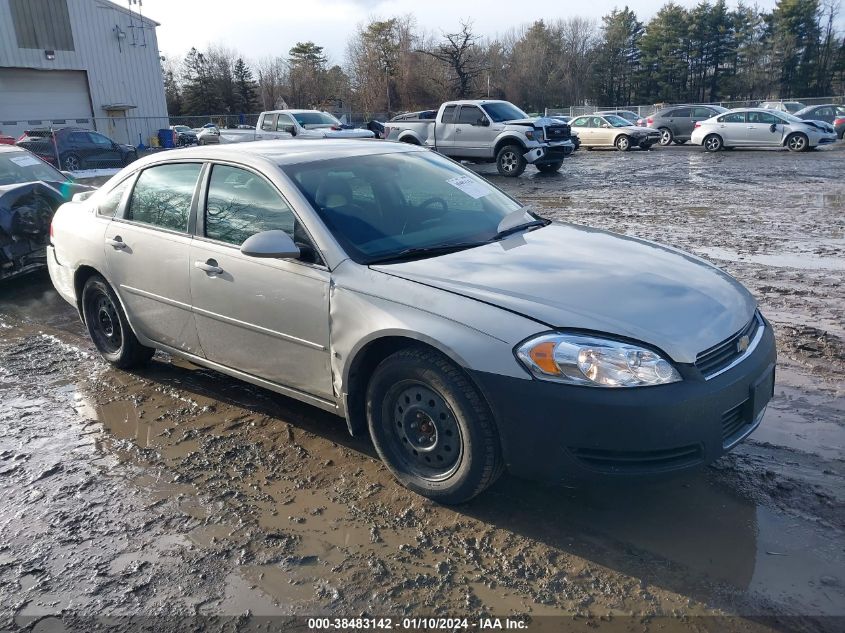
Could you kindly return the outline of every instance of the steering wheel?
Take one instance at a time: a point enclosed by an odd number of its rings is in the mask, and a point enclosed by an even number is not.
[[[420,209],[428,207],[434,204],[439,204],[442,208],[444,212],[440,215],[431,215],[427,217],[420,218],[418,217],[406,220],[402,228],[401,233],[403,236],[409,228],[418,228],[426,223],[436,219],[448,213],[448,204],[444,198],[437,196],[426,199],[415,208]]]

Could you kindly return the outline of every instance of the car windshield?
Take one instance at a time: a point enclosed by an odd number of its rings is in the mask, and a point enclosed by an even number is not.
[[[65,183],[71,181],[65,175],[29,152],[24,151],[0,153],[0,185],[6,185],[38,181],[44,181]]]
[[[615,115],[607,115],[603,118],[614,127],[626,127],[630,126],[630,122],[623,118],[619,116]]]
[[[501,122],[529,118],[526,113],[512,104],[507,102],[483,103],[482,107],[489,117],[495,122]]]
[[[340,122],[336,118],[329,114],[324,112],[303,112],[293,114],[293,116],[300,125],[307,128],[312,127],[322,127],[339,126]]]
[[[349,157],[282,166],[283,170],[309,201],[328,228],[354,261],[364,264],[412,255],[443,249],[460,250],[499,238],[503,218],[521,210],[521,205],[477,175],[433,152],[413,151]],[[517,225],[539,221],[526,213],[524,219],[517,218]],[[510,230],[514,225],[511,218],[506,224]]]

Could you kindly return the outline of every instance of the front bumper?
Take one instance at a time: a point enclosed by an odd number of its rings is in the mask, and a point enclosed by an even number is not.
[[[571,140],[567,140],[560,142],[538,144],[523,155],[527,162],[535,165],[539,164],[559,162],[574,152],[575,146]]]
[[[706,381],[693,365],[678,366],[685,380],[664,386],[614,389],[575,386],[513,378],[477,371],[471,373],[490,404],[497,423],[506,464],[512,475],[555,483],[569,479],[660,474],[694,469],[713,462],[752,432],[758,424],[773,391],[776,351],[772,327],[766,322],[762,338],[753,352],[731,369]]]

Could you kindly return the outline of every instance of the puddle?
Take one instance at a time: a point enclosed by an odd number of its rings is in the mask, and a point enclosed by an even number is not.
[[[742,254],[724,248],[712,246],[714,247],[700,247],[695,249],[707,257],[724,261],[735,261],[753,263],[769,267],[790,268],[809,270],[820,270],[845,271],[845,257],[832,257],[818,256],[810,253],[796,254]]]

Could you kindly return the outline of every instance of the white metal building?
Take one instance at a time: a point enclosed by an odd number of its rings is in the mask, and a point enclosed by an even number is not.
[[[0,0],[0,132],[16,137],[26,129],[40,127],[81,127],[98,130],[119,142],[137,145],[141,140],[146,144],[157,129],[168,125],[167,110],[155,28],[158,23],[140,14],[141,6],[139,0],[124,0],[122,4],[105,0]]]

